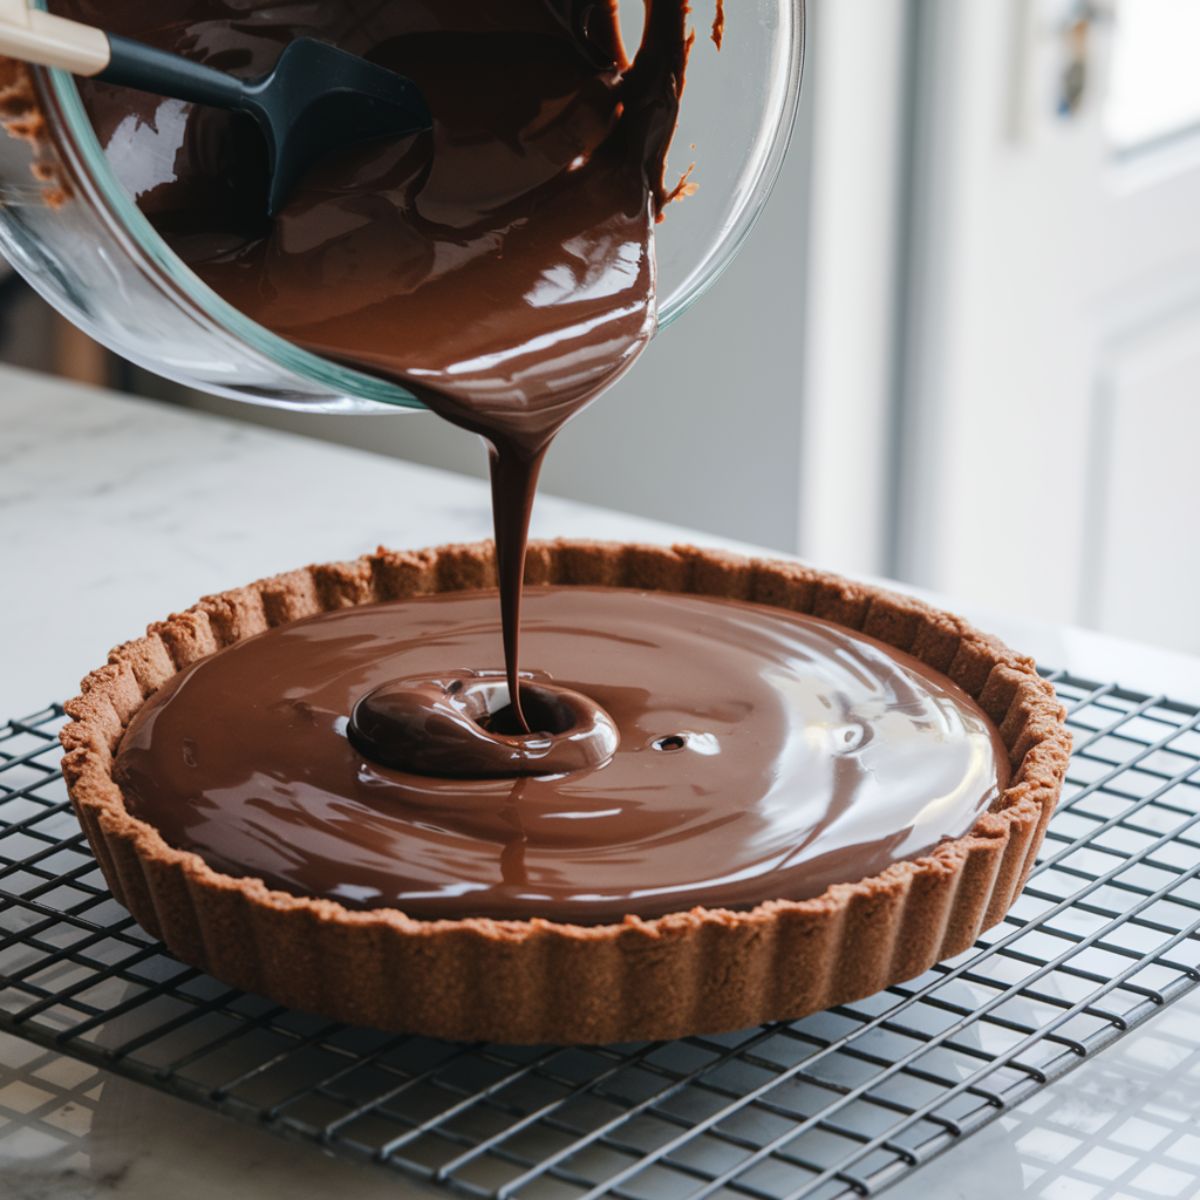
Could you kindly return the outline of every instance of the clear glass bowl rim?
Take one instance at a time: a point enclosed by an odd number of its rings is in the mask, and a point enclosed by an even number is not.
[[[188,303],[227,334],[285,369],[336,394],[399,407],[424,408],[424,404],[402,386],[344,366],[295,345],[242,314],[201,281],[168,246],[118,180],[108,162],[84,108],[74,77],[61,69],[37,69],[66,124],[59,141],[60,151],[70,160],[77,178],[88,180],[88,199],[102,209],[111,227],[122,232],[133,255],[148,259]],[[783,0],[779,36],[784,43],[780,86],[769,97],[767,120],[771,135],[719,237],[659,306],[657,327],[664,328],[688,310],[712,285],[735,256],[763,210],[781,170],[795,122],[803,68],[806,25],[804,0]],[[45,9],[47,0],[33,0],[37,7]]]

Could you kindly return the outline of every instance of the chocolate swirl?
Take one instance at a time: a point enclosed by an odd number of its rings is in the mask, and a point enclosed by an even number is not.
[[[579,693],[545,683],[521,681],[525,712],[532,730],[523,730],[512,706],[505,679],[472,671],[439,678],[394,679],[379,686],[355,703],[348,728],[348,739],[372,762],[424,775],[496,778],[509,776],[561,774],[604,766],[614,755],[620,737],[612,718],[594,702]]]

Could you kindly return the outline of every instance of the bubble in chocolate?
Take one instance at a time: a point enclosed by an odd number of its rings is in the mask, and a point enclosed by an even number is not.
[[[663,752],[670,752],[680,750],[686,747],[687,743],[686,736],[679,734],[673,734],[658,738],[652,744],[655,750]]]
[[[458,673],[437,678],[420,677],[391,680],[366,694],[354,706],[346,735],[358,751],[377,764],[424,775],[489,778],[560,774],[601,767],[613,757],[619,742],[617,727],[607,712],[584,695],[546,682],[521,682],[521,699],[531,732],[523,732],[503,677],[476,673]]]

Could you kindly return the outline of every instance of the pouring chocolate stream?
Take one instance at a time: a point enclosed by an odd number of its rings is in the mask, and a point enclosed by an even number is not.
[[[55,0],[54,10],[225,69],[259,73],[298,35],[321,38],[409,76],[422,91],[435,117],[432,132],[354,149],[313,169],[276,222],[262,220],[262,153],[236,117],[85,81],[81,91],[102,143],[146,214],[181,257],[221,296],[255,320],[308,349],[404,383],[442,417],[485,438],[489,454],[506,673],[517,721],[528,732],[518,684],[521,596],[527,532],[540,466],[558,429],[629,368],[655,327],[654,226],[671,194],[663,182],[667,151],[677,120],[689,44],[684,0],[647,0],[643,41],[632,63],[623,48],[615,0],[463,0],[441,5],[379,5],[376,0],[326,0],[304,6],[264,4],[249,19],[236,0],[172,0],[169,16],[132,0]]]

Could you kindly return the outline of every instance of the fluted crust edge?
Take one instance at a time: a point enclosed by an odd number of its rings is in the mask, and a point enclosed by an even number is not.
[[[824,617],[907,651],[964,687],[998,726],[1013,766],[1010,785],[968,834],[865,880],[835,886],[809,901],[770,901],[748,911],[697,909],[653,919],[587,928],[548,921],[420,921],[395,910],[351,911],[335,902],[271,891],[261,880],[220,875],[195,854],[169,847],[155,828],[129,814],[112,774],[113,754],[128,723],[149,696],[190,663],[273,626],[329,610],[417,595],[495,586],[492,544],[451,545],[408,553],[382,549],[356,560],[308,567],[208,597],[111,652],[107,664],[85,677],[62,733],[63,771],[75,810],[115,898],[178,958],[229,984],[286,1005],[355,1024],[452,1039],[521,1043],[588,1043],[671,1038],[793,1018],[869,995],[969,948],[982,930],[1001,920],[1023,887],[1062,789],[1070,748],[1064,710],[1031,661],[952,615],[915,600],[786,561],[756,559],[701,549],[561,540],[530,544],[527,582],[617,586],[743,599]]]

